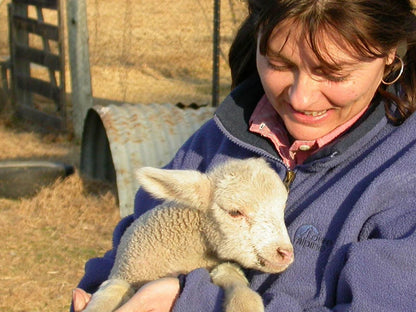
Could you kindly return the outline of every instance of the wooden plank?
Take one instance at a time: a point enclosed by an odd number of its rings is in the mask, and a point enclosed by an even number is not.
[[[43,8],[52,9],[56,10],[58,6],[58,1],[60,0],[13,0],[13,3],[20,4],[32,5]]]
[[[61,130],[65,130],[65,122],[62,118],[48,114],[32,108],[26,106],[18,105],[16,108],[16,112],[18,116],[27,120],[32,121],[37,121],[35,122],[40,123],[45,127],[49,127]]]
[[[53,86],[57,86],[57,82],[56,78],[55,73],[53,70],[49,69],[48,71],[49,75],[49,80]],[[48,40],[43,37],[42,36],[43,50],[44,52],[49,53],[51,52],[49,39]],[[43,22],[44,22],[44,18],[42,9],[40,7],[36,7],[38,21]],[[59,37],[62,38],[60,34],[59,32]]]
[[[10,58],[8,57],[0,56],[0,69],[1,75],[0,73],[1,81],[1,86],[4,91],[7,95],[9,94],[9,90],[8,73],[10,69],[11,65]]]
[[[61,1],[64,0],[56,0],[58,13],[58,24],[59,38],[63,38],[58,41],[58,47],[60,59],[61,68],[59,72],[60,90],[60,100],[59,105],[60,105],[59,109],[61,117],[63,121],[63,127],[67,126],[66,119],[67,121],[66,96],[66,83],[65,66],[66,62],[65,57],[65,35],[63,23],[64,21],[64,7]]]
[[[16,28],[13,20],[13,16],[18,15],[24,18],[28,16],[28,12],[27,8],[23,5],[16,5],[12,2],[8,4],[9,35],[9,46],[12,66],[11,67],[12,93],[12,100],[14,104],[23,104],[27,106],[31,107],[33,102],[32,95],[31,93],[25,90],[20,90],[17,84],[16,72],[22,74],[26,76],[30,76],[30,63],[26,61],[19,61],[15,54],[15,44],[18,42],[23,45],[29,45],[28,33]]]
[[[60,57],[52,53],[21,45],[15,43],[15,54],[17,58],[26,60],[32,63],[35,63],[46,67],[54,71],[58,71],[61,70]]]
[[[16,76],[17,82],[17,86],[22,89],[30,91],[41,95],[48,98],[53,99],[56,103],[60,103],[60,91],[59,87],[54,87],[48,82],[35,78],[17,74]]]
[[[13,24],[17,30],[23,30],[27,32],[36,34],[50,40],[59,41],[59,30],[57,26],[45,23],[40,22],[37,20],[14,15],[12,19],[13,19]]]

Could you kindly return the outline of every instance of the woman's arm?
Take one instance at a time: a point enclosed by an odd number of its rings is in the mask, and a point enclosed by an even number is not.
[[[128,216],[120,221],[116,227],[113,233],[113,248],[109,251],[101,258],[93,258],[88,261],[85,266],[85,273],[78,286],[79,287],[90,293],[95,292],[101,284],[103,282],[107,279],[113,266],[118,245],[120,241],[122,235],[126,229],[134,220],[132,216]]]

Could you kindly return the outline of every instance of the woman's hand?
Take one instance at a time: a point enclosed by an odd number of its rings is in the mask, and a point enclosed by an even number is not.
[[[134,296],[115,312],[170,312],[179,294],[180,288],[178,279],[174,277],[166,277],[148,283],[139,289]],[[91,295],[78,288],[73,291],[73,306],[75,312],[81,312],[86,306],[90,299]]]
[[[117,312],[170,312],[180,292],[179,279],[172,277],[166,277],[148,283],[141,287],[132,298],[116,311]]]
[[[74,312],[81,312],[83,311],[90,300],[92,295],[86,292],[82,289],[81,288],[77,288],[73,290],[72,297],[73,306]]]

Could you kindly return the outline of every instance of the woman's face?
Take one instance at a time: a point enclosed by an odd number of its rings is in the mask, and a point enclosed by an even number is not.
[[[333,34],[323,36],[321,42],[325,43],[325,52],[324,56],[341,66],[339,71],[327,74],[301,34],[302,29],[295,24],[291,23],[274,31],[269,40],[268,51],[267,55],[261,55],[257,47],[257,67],[267,98],[281,117],[289,133],[294,139],[303,140],[314,140],[323,136],[344,123],[366,108],[372,99],[382,79],[385,66],[394,60],[394,51],[386,58],[363,58],[358,60],[346,49],[341,48],[342,39]]]

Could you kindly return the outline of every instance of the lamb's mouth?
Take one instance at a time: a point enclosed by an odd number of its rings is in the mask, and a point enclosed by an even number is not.
[[[261,271],[272,273],[278,273],[284,271],[288,266],[288,264],[282,264],[277,262],[273,262],[268,260],[261,256],[257,253],[257,257],[258,263],[259,266]]]
[[[254,268],[263,272],[272,273],[279,273],[283,271],[288,267],[290,263],[281,263],[277,261],[271,261],[266,259],[265,257],[261,256],[260,252],[253,244],[252,247],[253,251],[256,256],[257,260],[257,268]]]

